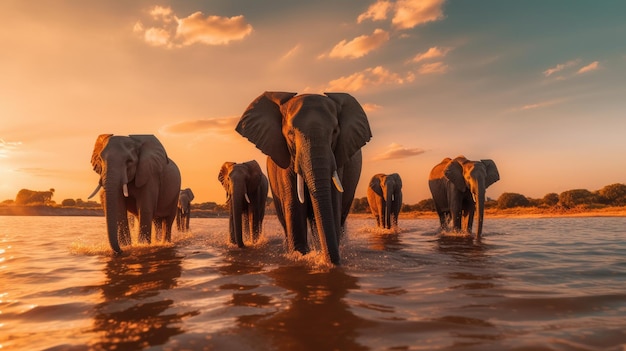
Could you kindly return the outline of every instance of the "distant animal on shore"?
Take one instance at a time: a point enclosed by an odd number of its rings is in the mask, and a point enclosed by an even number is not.
[[[229,208],[229,224],[230,242],[242,248],[245,247],[244,242],[244,233],[250,236],[253,242],[257,241],[261,233],[268,193],[268,179],[263,173],[257,161],[253,160],[244,163],[226,162],[223,164],[218,175],[218,179],[226,191],[227,200],[227,204]]]
[[[388,229],[398,227],[398,218],[402,205],[402,181],[399,173],[385,174],[380,173],[372,176],[367,191],[367,200],[370,207],[370,210],[376,219],[377,226],[381,228]]]
[[[177,211],[176,221],[177,229],[184,232],[189,230],[190,219],[191,211],[191,202],[194,198],[194,194],[190,188],[187,188],[180,190],[178,202]]]
[[[304,94],[281,92],[265,92],[253,101],[244,112],[236,130],[268,156],[267,163],[268,176],[278,218],[284,229],[290,249],[305,254],[309,252],[307,240],[307,226],[309,222],[313,232],[317,235],[326,256],[335,264],[340,264],[339,239],[354,196],[360,175],[362,163],[361,149],[372,137],[366,114],[355,98],[346,93]]]
[[[102,187],[101,198],[106,218],[109,243],[115,254],[121,254],[120,242],[124,245],[131,245],[131,240],[128,219],[128,213],[138,217],[139,225],[139,241],[143,243],[151,243],[152,224],[154,224],[158,239],[164,231],[166,241],[171,241],[171,228],[176,215],[181,178],[177,165],[169,158],[161,142],[153,135],[116,136],[112,134],[102,134],[96,139],[91,159],[93,169],[100,177],[97,187],[89,197],[93,197]]]
[[[432,169],[429,178],[429,186],[440,221],[441,229],[447,230],[451,219],[453,225],[453,229],[459,231],[463,230],[471,234],[475,211],[478,210],[478,219],[477,238],[482,235],[485,198],[486,189],[500,179],[498,170],[494,161],[490,160],[470,161],[461,155],[454,159],[446,158]]]

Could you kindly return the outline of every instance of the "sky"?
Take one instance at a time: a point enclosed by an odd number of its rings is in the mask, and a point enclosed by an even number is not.
[[[252,1],[248,0],[164,1],[2,0],[0,8],[0,200],[14,199],[19,189],[44,190],[55,188],[53,200],[87,198],[99,181],[89,161],[98,134],[156,134],[182,172],[182,186],[194,189],[195,201],[225,203],[226,197],[217,177],[221,164],[256,159],[265,171],[266,156],[233,130],[248,104],[265,91],[287,91],[301,93],[346,92],[356,97],[367,113],[373,137],[363,148],[364,163],[356,197],[365,197],[367,184],[375,173],[399,173],[403,180],[404,203],[413,204],[430,197],[427,180],[430,170],[445,157],[464,155],[470,160],[493,159],[502,179],[487,190],[487,196],[495,199],[504,192],[513,192],[536,198],[573,189],[597,190],[614,183],[626,182],[626,2],[562,0],[380,0]]]

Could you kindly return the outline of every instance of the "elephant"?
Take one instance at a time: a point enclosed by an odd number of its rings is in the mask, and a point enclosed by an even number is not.
[[[484,209],[486,189],[501,178],[494,160],[471,161],[463,156],[459,156],[455,159],[445,158],[432,169],[429,178],[429,186],[440,221],[442,230],[448,229],[449,220],[452,220],[454,230],[461,231],[461,229],[471,234],[475,211],[478,210],[478,219],[477,238],[481,237],[483,226]]]
[[[396,173],[388,174],[379,173],[374,175],[371,179],[367,191],[367,198],[372,214],[376,217],[377,226],[381,228],[389,229],[393,227],[397,228],[398,222],[398,218],[402,205],[402,181],[400,175]]]
[[[268,193],[268,179],[262,172],[261,168],[256,160],[252,160],[244,163],[226,162],[223,164],[218,175],[218,179],[226,191],[227,201],[229,209],[229,224],[230,242],[241,248],[245,247],[243,239],[243,232],[249,234],[253,242],[257,241],[261,233]]]
[[[180,171],[174,161],[169,159],[161,142],[153,135],[136,135],[122,136],[110,134],[100,134],[95,143],[91,160],[94,171],[100,175],[98,186],[89,197],[93,197],[102,188],[101,199],[104,209],[110,246],[116,255],[123,254],[120,245],[131,245],[128,213],[138,217],[139,227],[139,242],[150,243],[152,226],[154,222],[157,239],[164,230],[166,241],[171,241],[171,230],[176,214],[181,181]]]
[[[307,222],[311,227],[311,232],[319,238],[320,245],[325,255],[335,265],[340,265],[339,243],[361,173],[362,161],[361,149],[372,137],[366,113],[354,97],[345,93],[301,94],[286,92],[264,92],[247,107],[235,129],[268,156],[267,161],[267,171],[277,216],[285,232],[289,249],[304,254],[310,252],[307,240]]]
[[[186,188],[180,190],[178,202],[177,209],[176,221],[177,229],[184,232],[189,230],[190,217],[191,211],[191,203],[195,196],[190,188]]]

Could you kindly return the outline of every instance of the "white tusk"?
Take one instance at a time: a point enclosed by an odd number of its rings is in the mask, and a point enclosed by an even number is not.
[[[96,195],[101,188],[103,186],[99,183],[95,190],[90,194],[92,195],[89,195],[88,199],[90,199]]]
[[[391,200],[394,201],[395,201],[395,197],[396,196],[392,195]]]
[[[477,203],[476,195],[473,193],[472,192],[472,196],[474,203]]]
[[[129,196],[128,192],[128,188],[126,183],[124,184],[123,185],[123,191],[124,197],[128,197]]]
[[[246,202],[249,204],[251,203],[247,193],[244,194]]]
[[[338,175],[336,171],[334,171],[332,177],[333,181],[335,186],[339,192],[344,192],[344,190]]]
[[[304,203],[305,202],[304,195],[304,181],[301,175],[299,174],[297,174],[297,192],[300,203]]]

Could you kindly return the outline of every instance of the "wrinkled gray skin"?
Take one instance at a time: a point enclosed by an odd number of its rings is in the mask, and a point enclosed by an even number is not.
[[[486,188],[500,179],[498,170],[493,160],[469,161],[463,155],[453,159],[446,158],[432,169],[429,179],[429,185],[436,209],[440,219],[441,228],[446,230],[451,219],[454,230],[459,231],[463,230],[471,234],[475,211],[478,210],[478,219],[477,238],[482,234]]]
[[[191,209],[191,202],[194,198],[194,194],[190,188],[187,188],[180,190],[177,209],[176,222],[177,229],[180,231],[185,232],[189,230],[190,219]]]
[[[109,242],[115,254],[121,254],[120,241],[123,246],[131,244],[130,232],[128,218],[129,213],[139,218],[139,242],[150,243],[153,222],[156,229],[157,238],[161,237],[161,233],[165,231],[165,240],[171,241],[171,230],[176,214],[181,178],[179,170],[175,163],[167,157],[166,151],[158,139],[153,135],[115,136],[111,134],[101,134],[96,141],[91,160],[94,171],[100,175],[99,185],[89,198],[91,198],[102,188],[101,199],[105,212]]]
[[[381,228],[389,229],[398,225],[398,218],[402,205],[402,180],[398,173],[389,174],[389,175],[380,173],[373,176],[370,181],[367,191],[367,199],[372,213],[375,217],[377,222],[377,226]]]
[[[309,250],[307,239],[307,222],[309,222],[313,233],[318,236],[322,249],[333,264],[340,264],[339,241],[360,176],[362,161],[361,149],[371,138],[371,132],[366,115],[359,103],[351,95],[343,93],[303,94],[280,92],[266,92],[253,101],[244,113],[236,129],[242,135],[268,156],[267,164],[268,176],[278,218],[284,229],[290,249],[306,254]]]
[[[250,236],[253,242],[257,241],[261,233],[268,193],[268,179],[263,173],[257,161],[253,160],[243,163],[225,162],[222,166],[218,175],[218,179],[226,191],[227,201],[229,208],[229,230],[231,243],[238,245],[241,248],[245,247],[243,239],[244,233]]]

